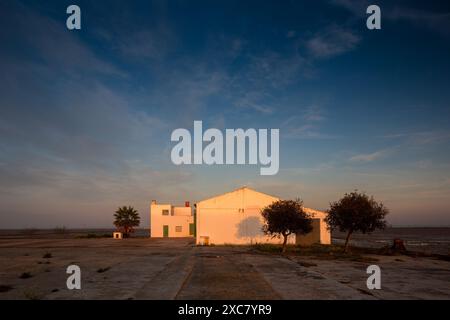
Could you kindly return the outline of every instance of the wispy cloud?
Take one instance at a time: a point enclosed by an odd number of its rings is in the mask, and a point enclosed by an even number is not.
[[[116,205],[131,204],[140,209],[144,221],[148,219],[148,201],[153,198],[170,202],[181,201],[184,197],[209,196],[212,190],[222,192],[248,181],[256,187],[286,197],[308,194],[323,205],[343,191],[359,187],[381,194],[385,188],[405,185],[404,203],[410,203],[409,183],[423,182],[428,186],[442,172],[447,172],[449,130],[439,130],[434,121],[438,112],[440,127],[444,126],[446,92],[438,89],[446,85],[445,78],[439,79],[432,71],[445,69],[447,46],[435,38],[418,43],[406,43],[398,53],[420,47],[437,60],[418,59],[417,67],[429,71],[435,80],[410,83],[409,73],[398,75],[399,82],[411,89],[405,98],[401,89],[393,91],[390,82],[381,81],[376,89],[363,80],[360,67],[379,78],[390,77],[392,70],[379,69],[379,64],[367,57],[367,50],[391,44],[392,38],[382,36],[377,43],[367,42],[361,53],[357,51],[364,34],[365,1],[335,0],[342,8],[319,4],[309,14],[330,18],[324,21],[269,19],[262,23],[261,17],[271,15],[274,2],[262,7],[262,11],[230,23],[236,5],[225,2],[209,6],[183,1],[168,5],[164,2],[113,2],[106,15],[102,5],[93,2],[85,5],[83,10],[99,17],[94,20],[85,15],[82,31],[69,32],[64,26],[64,13],[51,3],[42,6],[26,2],[0,1],[0,169],[0,225],[18,227],[62,224],[78,226],[82,223],[90,225],[110,225],[112,212]],[[192,120],[203,119],[206,127],[233,128],[250,126],[256,128],[279,128],[282,139],[299,139],[279,146],[284,167],[277,177],[255,177],[253,168],[177,167],[170,162],[170,132],[177,127],[192,128]],[[391,21],[424,24],[429,28],[445,27],[446,14],[386,10],[383,4],[381,16]],[[411,112],[405,122],[400,112],[410,101],[433,96],[432,102],[424,113]],[[355,105],[369,97],[380,99],[378,114],[395,112],[374,127],[371,104]],[[327,60],[351,52],[355,64],[333,65]],[[392,62],[401,70],[409,70],[408,62],[395,53]],[[446,185],[436,184],[435,192],[448,193],[448,175]],[[386,132],[389,127],[399,131],[380,139],[379,132]],[[374,147],[348,151],[349,145]],[[287,5],[286,16],[298,14]],[[407,131],[415,125],[423,129],[419,132]],[[337,14],[328,16],[329,10],[336,10]],[[403,171],[409,179],[399,179]],[[373,95],[387,91],[387,96]],[[348,73],[337,73],[345,67]],[[423,192],[427,186],[417,186]]]
[[[387,149],[382,149],[384,150],[379,150],[372,153],[359,154],[352,156],[349,160],[353,162],[372,162],[380,159],[385,157],[391,152]]]
[[[325,121],[326,119],[325,113],[323,109],[316,105],[312,105],[307,107],[302,117],[305,121],[310,122],[318,122]]]
[[[156,165],[160,159],[150,152],[151,147],[167,127],[165,122],[141,109],[130,107],[130,101],[135,98],[100,80],[107,74],[109,80],[125,80],[128,75],[106,59],[102,59],[75,34],[67,31],[63,24],[21,7],[10,11],[0,10],[0,20],[15,27],[15,40],[0,48],[0,63],[2,71],[0,75],[1,100],[0,117],[0,200],[4,205],[0,213],[0,224],[5,227],[50,226],[54,223],[69,223],[80,226],[80,221],[107,226],[104,222],[110,220],[110,210],[117,205],[118,198],[127,203],[133,199],[139,209],[146,210],[146,198],[149,192],[160,193],[159,188],[171,173],[158,174],[154,168],[138,169],[142,166],[132,161],[151,161]],[[2,41],[10,38],[3,27],[0,32]],[[106,213],[105,219],[100,218],[101,212]],[[157,189],[152,182],[160,181]],[[175,180],[184,180],[181,176]]]
[[[286,37],[289,38],[294,38],[297,34],[298,33],[294,30],[290,30],[286,33]]]
[[[258,91],[250,91],[252,92],[247,92],[241,97],[236,99],[235,104],[236,106],[244,108],[252,109],[261,113],[266,114],[270,114],[274,113],[275,109],[274,107],[267,105],[267,101],[268,95],[267,93],[262,93]]]
[[[277,97],[273,94],[285,89],[292,85],[301,78],[303,69],[306,63],[304,58],[296,52],[292,51],[284,54],[274,51],[268,51],[266,52],[248,52],[242,53],[242,60],[245,61],[238,70],[231,68],[222,69],[227,76],[227,80],[224,88],[225,94],[231,103],[238,108],[243,108],[266,115],[273,114],[275,109],[280,107]]]
[[[450,12],[440,12],[430,11],[423,8],[419,9],[396,4],[395,2],[386,2],[380,5],[382,15],[382,19],[386,19],[390,21],[401,22],[406,22],[419,27],[425,27],[442,34],[446,35],[450,35]],[[348,10],[356,17],[363,17],[367,16],[366,9],[372,2],[365,0],[332,0],[331,3],[342,7]]]
[[[366,9],[371,3],[367,0],[331,0],[330,2],[335,5],[340,6],[348,10],[356,16],[365,16],[366,14]]]
[[[450,35],[450,12],[434,12],[419,10],[412,8],[408,8],[395,6],[390,10],[385,10],[384,16],[388,19],[395,21],[404,21],[409,22],[420,27],[425,27],[443,34]]]
[[[117,48],[126,59],[135,59],[139,60],[144,59],[162,60],[171,48],[174,36],[168,28],[162,28],[155,30],[147,30],[141,31],[131,34],[126,37],[121,38],[121,41],[117,44]]]
[[[324,109],[316,105],[310,105],[312,106],[305,107],[299,115],[295,115],[288,118],[281,124],[281,128],[283,128],[283,136],[287,138],[300,139],[331,139],[336,138],[335,136],[328,134],[322,132],[322,123],[327,120]]]
[[[305,59],[297,53],[291,52],[288,54],[283,54],[273,51],[255,54],[253,53],[248,55],[248,64],[239,72],[239,76],[241,76],[256,88],[261,88],[261,86],[268,88],[280,88],[290,84],[297,79],[305,63]]]
[[[426,145],[430,144],[448,142],[450,139],[450,132],[446,130],[428,130],[430,131],[407,132],[384,135],[383,138],[390,139],[399,140],[403,140],[410,144],[419,145]]]
[[[60,72],[70,76],[75,71],[78,75],[89,74],[103,74],[123,77],[127,76],[125,72],[116,66],[101,59],[75,35],[67,31],[61,23],[49,17],[43,16],[29,9],[21,4],[15,4],[11,3],[0,7],[0,20],[10,28],[14,28],[14,36],[16,39],[11,38],[13,35],[4,28],[0,28],[0,38],[2,42],[7,43],[12,46],[18,43],[16,40],[18,38],[27,45],[28,50],[33,52],[35,56],[39,58],[42,68],[57,68]],[[18,57],[11,56],[9,57],[12,61],[20,59],[21,55],[26,54],[25,52],[21,52]],[[18,46],[17,50],[23,49]]]
[[[361,38],[353,32],[342,28],[337,26],[333,26],[326,29],[315,34],[312,38],[307,41],[306,46],[310,54],[315,58],[327,58],[342,54],[349,51],[353,50],[357,45],[360,42]]]

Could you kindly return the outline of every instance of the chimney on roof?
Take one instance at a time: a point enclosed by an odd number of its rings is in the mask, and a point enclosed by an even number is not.
[[[189,201],[185,201],[185,207],[190,207],[190,202]]]
[[[152,200],[151,203],[151,205],[156,205],[156,200]]]

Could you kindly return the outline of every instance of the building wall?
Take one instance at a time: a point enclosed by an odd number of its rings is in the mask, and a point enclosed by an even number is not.
[[[151,237],[163,237],[163,226],[167,225],[169,229],[169,237],[190,237],[190,224],[194,222],[192,211],[190,207],[174,207],[169,204],[152,204],[150,210],[150,217]],[[163,210],[169,210],[169,215],[162,215]],[[177,232],[177,226],[181,226],[181,232]]]
[[[297,242],[299,244],[308,245],[316,243],[325,244],[331,244],[331,233],[328,229],[327,225],[324,219],[325,219],[327,214],[324,212],[308,208],[303,209],[309,214],[310,214],[313,219],[316,220],[316,224],[313,227],[313,231],[314,237],[310,238],[315,240],[310,242],[306,241],[307,240],[302,241],[301,237],[306,237],[309,235],[296,236],[300,238]]]
[[[192,216],[192,211],[191,207],[172,207],[173,211],[173,215],[176,216]]]
[[[303,246],[311,245],[316,243],[320,243],[320,219],[313,219],[312,223],[313,227],[313,232],[311,232],[307,234],[296,234],[296,244],[299,245],[305,245]]]
[[[202,244],[204,237],[209,237],[209,244],[240,244],[263,243],[282,243],[282,239],[269,237],[264,234],[261,229],[264,222],[261,213],[261,209],[275,201],[280,200],[278,198],[246,188],[241,188],[234,191],[208,199],[202,201],[197,203],[196,240],[197,244]],[[311,209],[305,208],[305,210],[318,220],[312,232],[308,236],[309,242],[318,242],[330,244],[330,234],[327,230],[323,220],[325,213]],[[296,235],[290,235],[287,242],[292,244],[296,243]]]
[[[261,209],[266,206],[280,199],[246,188],[243,188],[212,198],[197,203],[197,244],[203,243],[202,237],[209,237],[209,244],[238,244],[261,243],[281,243],[282,239],[273,238],[266,236],[262,231],[263,219],[260,213]],[[295,243],[295,235],[289,238],[290,243]]]

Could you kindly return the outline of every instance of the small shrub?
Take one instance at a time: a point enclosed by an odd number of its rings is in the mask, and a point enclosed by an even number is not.
[[[446,261],[450,261],[450,253],[449,255],[437,254],[435,255],[434,255],[436,259]]]
[[[48,252],[44,254],[43,257],[44,259],[48,259],[52,258],[52,254]]]
[[[23,292],[23,293],[25,297],[26,298],[30,300],[39,300],[43,299],[43,294],[36,291],[32,289],[28,289]]]
[[[32,274],[29,272],[24,272],[18,277],[21,279],[27,279],[32,277]]]
[[[318,265],[315,263],[302,261],[298,261],[298,264],[301,266],[305,267],[309,268],[307,267],[313,267]]]
[[[380,260],[372,257],[360,256],[359,255],[349,259],[352,261],[359,262],[370,263],[377,262]]]
[[[79,235],[75,238],[82,239],[88,239],[105,238],[111,238],[112,236],[112,235],[108,233],[100,234],[93,233],[89,233],[84,235]]]
[[[99,273],[103,273],[109,270],[111,267],[106,267],[104,268],[100,268],[96,271]]]
[[[7,292],[13,289],[13,287],[9,285],[0,285],[0,292]]]

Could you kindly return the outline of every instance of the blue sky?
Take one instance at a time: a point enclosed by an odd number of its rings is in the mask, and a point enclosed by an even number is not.
[[[1,1],[0,6],[0,160],[0,227],[110,227],[112,214],[118,205],[132,204],[141,212],[144,226],[148,225],[149,200],[177,203],[187,200],[195,201],[245,185],[284,198],[301,197],[309,208],[327,209],[330,202],[355,189],[367,192],[390,207],[389,222],[395,225],[450,225],[450,58],[450,5],[436,1],[378,1],[382,16],[382,30],[371,31],[366,28],[366,1],[336,0],[328,1],[48,1]],[[170,159],[170,133],[177,128],[192,129],[194,120],[202,120],[205,128],[280,128],[280,172],[274,176],[259,176],[259,166],[174,166]],[[70,32],[65,26],[67,6],[74,3],[81,7],[82,30]]]

